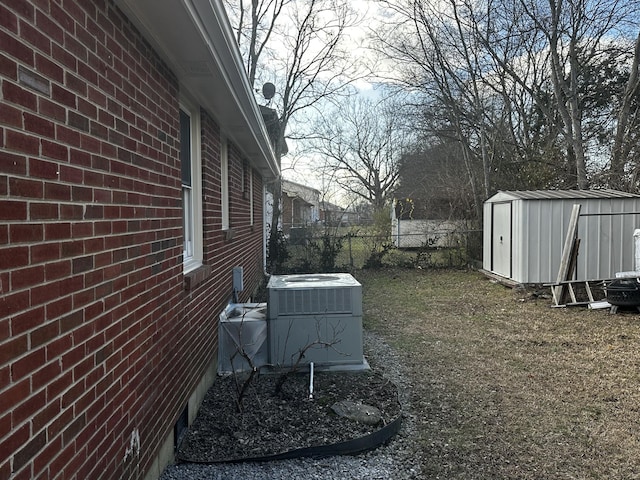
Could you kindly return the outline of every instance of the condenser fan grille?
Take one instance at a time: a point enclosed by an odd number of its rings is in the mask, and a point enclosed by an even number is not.
[[[278,291],[278,295],[279,315],[321,314],[350,313],[353,311],[351,290],[343,288],[334,289],[332,288],[326,288],[316,289],[310,288],[302,290],[282,290]]]

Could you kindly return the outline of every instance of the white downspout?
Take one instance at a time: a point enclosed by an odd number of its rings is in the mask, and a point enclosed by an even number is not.
[[[268,224],[267,219],[268,215],[267,202],[267,187],[263,184],[262,191],[263,189],[262,195],[263,199],[262,203],[263,223],[263,240],[262,245],[263,249],[262,262],[263,263],[262,268],[264,274],[268,276],[267,267],[267,244],[269,236],[268,235]]]

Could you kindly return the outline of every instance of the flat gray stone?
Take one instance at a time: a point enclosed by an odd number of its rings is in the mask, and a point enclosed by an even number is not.
[[[331,408],[337,415],[365,425],[376,425],[381,421],[382,417],[380,410],[373,406],[346,400],[342,400],[333,404]]]

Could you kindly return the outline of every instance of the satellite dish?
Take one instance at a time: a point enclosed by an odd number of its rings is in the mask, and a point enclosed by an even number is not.
[[[276,90],[276,89],[273,83],[268,82],[263,85],[262,89],[262,93],[265,99],[269,100],[273,98],[275,94]]]

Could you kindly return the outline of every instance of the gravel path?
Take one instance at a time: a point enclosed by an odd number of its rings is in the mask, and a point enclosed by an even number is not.
[[[337,456],[319,459],[308,458],[258,463],[245,462],[241,463],[204,465],[194,464],[180,464],[168,466],[160,480],[215,480],[243,480],[247,479],[290,480],[295,479],[306,480],[319,479],[348,480],[364,479],[383,480],[405,480],[421,478],[420,459],[416,451],[415,440],[417,427],[410,400],[409,392],[405,386],[410,384],[406,370],[404,369],[396,352],[379,337],[364,331],[364,345],[369,363],[396,384],[403,409],[403,421],[401,430],[389,443],[374,450],[354,456]]]

